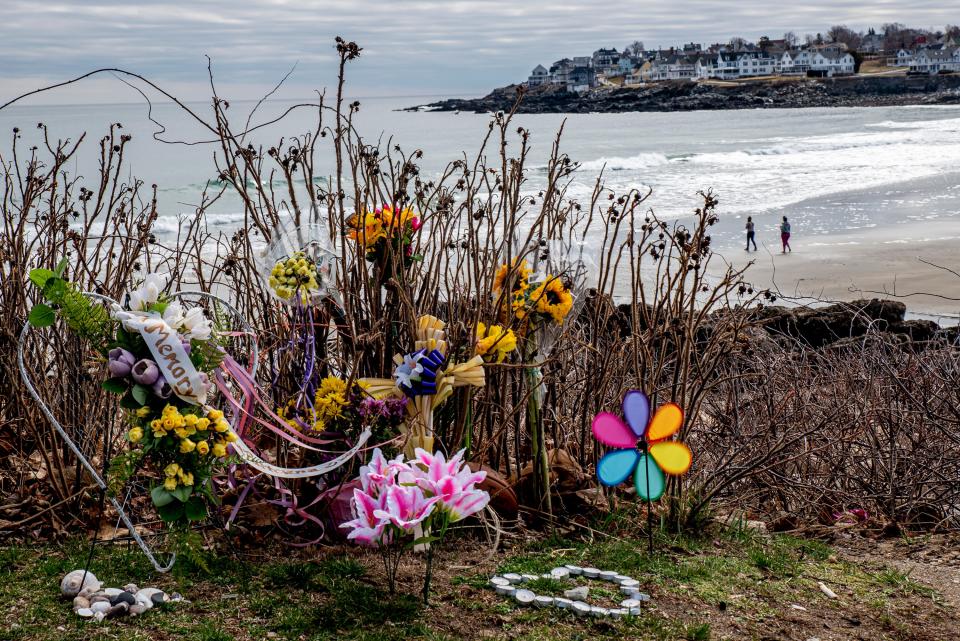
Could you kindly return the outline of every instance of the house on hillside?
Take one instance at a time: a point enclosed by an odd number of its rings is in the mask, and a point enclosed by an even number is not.
[[[625,76],[632,72],[637,63],[635,58],[625,53],[622,53],[618,61],[618,71],[620,75]]]
[[[579,66],[572,69],[569,74],[568,82],[566,87],[568,91],[581,92],[586,91],[593,87],[597,86],[597,77],[595,71],[589,67]]]
[[[912,73],[934,75],[941,73],[960,71],[960,48],[947,49],[925,49],[918,51],[913,58],[909,67],[909,72]]]
[[[565,88],[568,84],[570,71],[572,70],[574,65],[569,58],[564,58],[553,63],[550,67],[549,71],[551,83]]]
[[[873,32],[874,33],[869,33],[862,38],[859,50],[866,54],[882,54],[884,51],[884,36],[881,34]]]
[[[813,77],[831,77],[841,75],[849,75],[854,73],[855,61],[852,55],[845,51],[841,53],[835,49],[823,49],[809,48],[801,51],[792,56],[794,64],[792,71],[798,74],[803,74]]]
[[[909,67],[913,60],[914,55],[913,52],[904,48],[900,48],[897,52],[894,57],[888,60],[888,64],[891,66],[904,67]]]
[[[620,56],[619,52],[614,48],[608,49],[602,48],[593,52],[592,57],[592,64],[593,68],[600,72],[605,72],[609,69],[614,68],[618,68]]]
[[[537,65],[532,71],[528,79],[527,84],[528,87],[535,87],[546,84],[550,84],[551,80],[550,72],[546,68],[541,65]]]

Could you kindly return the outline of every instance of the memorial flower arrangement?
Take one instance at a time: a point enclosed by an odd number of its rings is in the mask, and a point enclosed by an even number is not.
[[[441,452],[433,454],[418,447],[412,460],[405,460],[402,454],[391,460],[386,459],[379,449],[375,450],[368,464],[359,469],[360,488],[354,490],[352,506],[356,518],[340,525],[348,530],[347,537],[361,545],[377,548],[382,555],[391,593],[395,592],[395,579],[400,560],[405,552],[417,545],[429,545],[423,592],[424,600],[428,600],[434,550],[440,545],[450,525],[484,509],[490,500],[489,494],[475,486],[486,478],[486,471],[473,472],[463,461],[463,449],[447,460]],[[418,532],[430,532],[427,536],[415,537]]]
[[[291,256],[278,260],[271,270],[268,279],[268,285],[278,298],[287,301],[297,300],[302,304],[306,304],[320,288],[317,275],[317,265],[304,252],[298,251]]]
[[[421,228],[421,221],[412,208],[406,207],[401,208],[386,205],[371,212],[367,211],[357,212],[347,220],[349,239],[355,242],[363,249],[365,257],[368,261],[380,263],[386,256],[389,250],[403,261],[420,259],[413,252],[412,246],[414,234]]]
[[[353,434],[363,426],[369,427],[378,441],[394,437],[406,418],[406,400],[399,398],[373,398],[367,391],[365,382],[358,380],[350,382],[336,376],[324,377],[313,395],[301,395],[288,401],[287,405],[278,409],[277,413],[292,428],[301,432]]]
[[[61,316],[68,328],[89,341],[105,363],[103,389],[119,395],[121,407],[125,409],[128,426],[126,437],[133,449],[113,462],[112,469],[117,475],[144,467],[154,476],[151,497],[163,521],[182,524],[207,518],[207,504],[217,502],[210,480],[221,461],[227,456],[227,445],[237,440],[222,412],[206,405],[212,386],[208,373],[217,368],[224,356],[211,323],[200,307],[187,307],[165,295],[168,276],[148,273],[140,287],[129,292],[122,303],[112,303],[108,311],[63,278],[64,263],[55,271],[39,269],[31,272],[31,280],[43,293],[47,302],[35,306],[30,315],[31,324],[40,327],[52,325],[57,315]]]
[[[562,325],[573,308],[574,300],[571,283],[565,279],[548,273],[537,282],[532,279],[531,270],[526,260],[520,259],[499,267],[494,277],[493,290],[495,295],[502,296],[508,301],[514,317],[521,322],[521,331],[535,330],[545,324]],[[512,275],[511,291],[505,294],[503,290]]]

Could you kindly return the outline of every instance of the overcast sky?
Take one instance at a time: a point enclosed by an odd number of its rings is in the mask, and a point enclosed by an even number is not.
[[[637,39],[649,47],[729,40],[731,36],[779,38],[787,29],[800,33],[826,31],[831,24],[845,24],[857,30],[891,21],[938,29],[948,22],[960,22],[960,11],[946,11],[958,0],[808,0],[792,3],[763,0],[672,0],[668,2],[609,0],[573,3],[537,0],[146,0],[123,2],[115,0],[0,0],[0,102],[26,90],[100,67],[117,66],[141,73],[189,99],[206,97],[206,54],[211,57],[224,94],[236,99],[252,97],[280,78],[295,62],[299,65],[284,94],[298,98],[330,83],[336,67],[333,39],[337,34],[356,41],[364,48],[361,58],[351,65],[350,84],[357,96],[485,93],[486,89],[524,79],[533,66],[566,56],[584,55],[601,46],[621,47]],[[133,102],[137,97],[117,81],[106,79],[42,100],[55,103],[66,99],[105,102]]]

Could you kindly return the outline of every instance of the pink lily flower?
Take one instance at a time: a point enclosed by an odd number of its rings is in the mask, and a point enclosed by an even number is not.
[[[491,498],[486,491],[475,489],[474,485],[486,479],[486,472],[473,472],[462,461],[464,450],[457,452],[448,462],[441,452],[431,454],[418,448],[415,453],[417,463],[427,468],[424,470],[415,465],[411,467],[420,472],[416,481],[421,489],[439,499],[439,508],[444,510],[449,514],[451,523],[461,520],[485,508]]]
[[[387,521],[396,527],[406,531],[412,530],[430,516],[439,497],[426,498],[422,490],[416,486],[408,486],[394,485],[387,488],[385,509],[376,509],[373,514],[376,518]]]
[[[386,459],[378,447],[374,452],[368,464],[360,468],[359,477],[363,490],[375,496],[381,494],[384,489],[395,484],[398,473],[408,468],[402,461],[402,454],[390,461]]]
[[[387,522],[375,515],[385,506],[386,494],[377,499],[359,489],[355,489],[353,496],[353,510],[357,518],[341,524],[341,528],[352,528],[347,535],[348,540],[354,540],[360,545],[372,546],[378,543],[390,543],[390,534],[385,532]]]

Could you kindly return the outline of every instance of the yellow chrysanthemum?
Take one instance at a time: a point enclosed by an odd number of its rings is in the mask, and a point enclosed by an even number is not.
[[[535,306],[536,311],[550,316],[555,323],[561,324],[573,307],[573,297],[559,278],[548,275],[544,282],[533,291],[530,297],[531,301]]]
[[[167,477],[164,482],[164,488],[169,491],[176,490],[178,484],[176,477]]]
[[[135,443],[141,440],[143,436],[143,432],[142,428],[138,427],[133,427],[128,433],[128,438],[131,443]]]
[[[488,357],[484,360],[491,360],[495,357],[496,362],[502,362],[509,353],[517,348],[517,340],[513,331],[508,328],[505,332],[503,327],[499,325],[492,325],[488,328],[484,323],[478,323],[477,330],[477,336],[476,353],[481,356]]]
[[[164,469],[164,473],[166,477],[175,477],[180,470],[180,466],[175,463],[171,463]]]
[[[347,387],[347,383],[342,379],[335,376],[328,376],[322,380],[315,396],[323,396],[332,393],[346,393]]]

